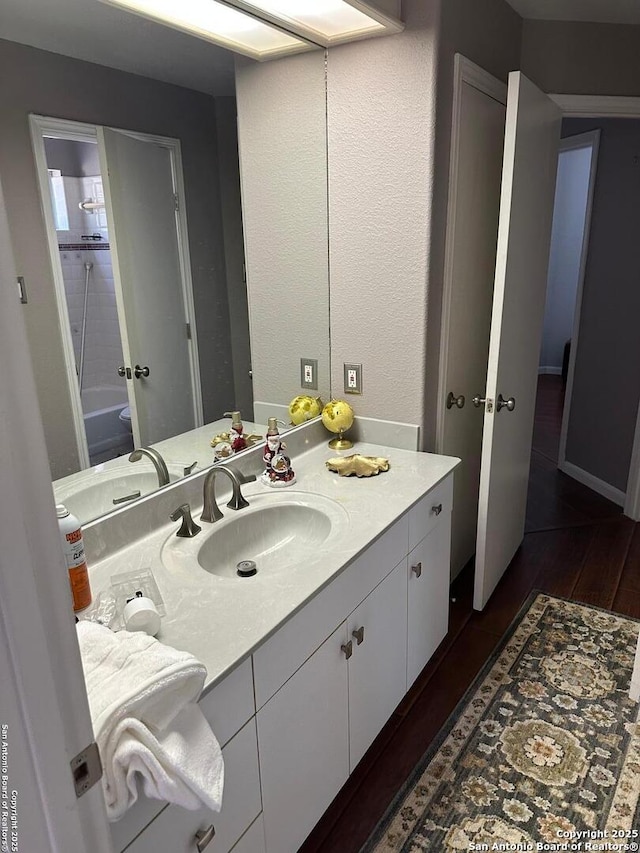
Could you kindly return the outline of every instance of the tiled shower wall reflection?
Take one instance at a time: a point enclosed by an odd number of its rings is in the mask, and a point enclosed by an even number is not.
[[[104,208],[94,213],[80,210],[79,203],[86,200],[103,201],[101,177],[92,177],[63,177],[69,223],[69,230],[57,231],[57,236],[64,279],[76,364],[79,370],[86,269],[85,262],[93,263],[89,276],[83,380],[83,388],[110,386],[121,387],[126,402],[126,381],[117,375],[117,369],[123,362],[122,345],[116,306],[112,266]],[[99,235],[100,240],[82,239]]]

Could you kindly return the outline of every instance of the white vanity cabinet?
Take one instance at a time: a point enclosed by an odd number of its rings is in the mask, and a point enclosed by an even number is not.
[[[192,812],[142,799],[113,831],[115,850],[130,853],[273,853],[295,853],[348,778],[447,632],[453,475],[449,474],[365,549],[199,702],[222,746],[225,763],[225,788],[221,813]]]
[[[254,677],[256,685],[258,741],[267,853],[295,853],[408,690],[408,672],[413,682],[447,631],[452,477],[448,478],[404,515],[308,605],[300,611],[254,654]],[[417,558],[423,564],[420,574],[410,570]]]

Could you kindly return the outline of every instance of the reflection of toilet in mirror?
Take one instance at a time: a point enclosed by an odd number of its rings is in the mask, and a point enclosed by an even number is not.
[[[132,433],[131,418],[131,409],[128,405],[122,409],[119,415],[119,419],[121,423],[125,426],[129,433]]]

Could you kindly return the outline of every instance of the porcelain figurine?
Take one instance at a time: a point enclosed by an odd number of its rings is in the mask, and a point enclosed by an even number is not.
[[[282,441],[278,430],[276,418],[269,418],[263,460],[266,468],[260,478],[263,483],[271,487],[283,487],[291,485],[297,480],[291,465],[291,460],[284,452],[286,446]]]

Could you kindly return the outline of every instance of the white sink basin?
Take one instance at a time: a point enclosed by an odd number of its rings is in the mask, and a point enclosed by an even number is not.
[[[238,576],[238,565],[244,561],[255,561],[257,571],[252,578],[289,570],[304,570],[305,565],[313,555],[320,553],[325,542],[331,537],[333,543],[342,536],[348,526],[348,514],[338,503],[328,498],[297,492],[284,495],[280,492],[276,494],[247,496],[250,507],[236,511],[230,510],[221,502],[224,519],[212,524],[199,522],[203,531],[189,540],[172,535],[163,546],[162,559],[167,568],[181,571],[201,569],[216,577],[249,584],[251,577]]]
[[[72,483],[54,488],[56,503],[63,503],[72,514],[83,524],[114,510],[158,489],[158,476],[150,463],[149,470],[139,462],[100,470],[101,465],[75,477]],[[179,479],[184,475],[184,467],[167,464],[171,483]],[[121,501],[122,497],[130,499]]]

